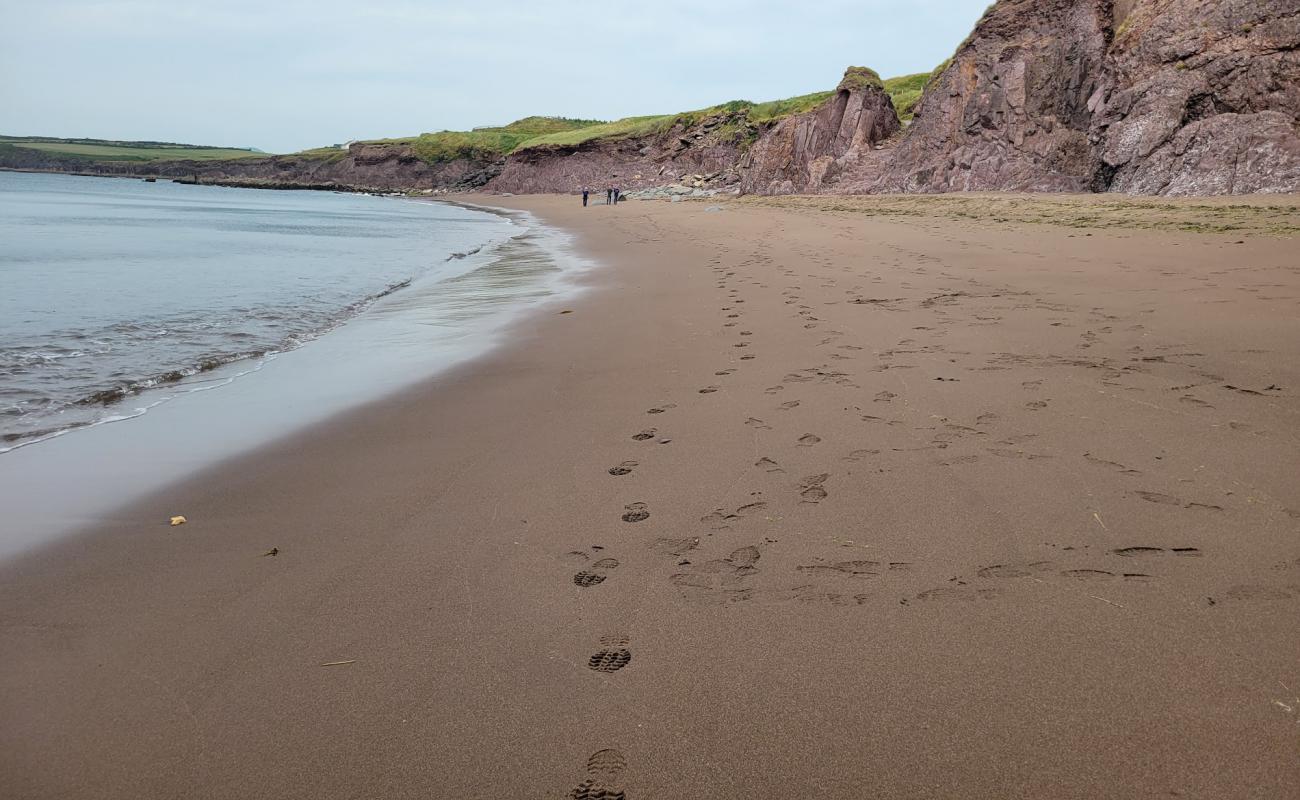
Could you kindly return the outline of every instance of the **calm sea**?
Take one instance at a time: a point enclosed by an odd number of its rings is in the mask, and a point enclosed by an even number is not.
[[[211,385],[219,367],[258,366],[268,357],[294,350],[358,316],[379,299],[410,291],[413,285],[446,282],[489,263],[482,254],[507,244],[522,231],[517,220],[454,206],[351,194],[264,191],[118,179],[0,172],[0,453],[77,428],[137,416],[165,398]],[[499,300],[490,292],[460,298],[471,305]],[[235,374],[226,368],[217,383],[229,382]]]
[[[465,363],[507,340],[519,315],[578,292],[578,276],[593,265],[573,252],[566,234],[526,215],[404,199],[301,191],[279,192],[110,179],[0,172],[0,509],[0,559],[69,533],[94,529],[114,509],[227,458]]]

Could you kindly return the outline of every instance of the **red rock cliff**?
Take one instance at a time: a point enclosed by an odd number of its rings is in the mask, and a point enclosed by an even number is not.
[[[1099,86],[1088,102],[1092,113],[1091,138],[1099,161],[1094,189],[1142,194],[1225,194],[1300,191],[1300,0],[1137,0],[1129,10],[1117,4],[1115,34]]]
[[[740,161],[742,191],[763,194],[816,193],[836,185],[842,173],[852,168],[878,143],[899,130],[901,126],[895,109],[878,76],[867,68],[850,67],[833,95],[814,111],[784,119],[762,134]]]

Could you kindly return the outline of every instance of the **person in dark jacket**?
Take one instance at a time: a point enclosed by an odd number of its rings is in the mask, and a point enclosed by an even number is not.
[[[584,207],[588,207],[589,190],[585,187],[581,190],[582,198],[582,203]]]
[[[613,195],[614,191],[612,187],[607,188],[607,205],[612,204],[613,200]]]

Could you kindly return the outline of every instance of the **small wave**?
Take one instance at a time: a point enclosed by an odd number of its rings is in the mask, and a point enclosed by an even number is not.
[[[85,406],[101,405],[106,407],[133,395],[137,395],[146,390],[179,382],[188,377],[213,370],[234,362],[268,355],[272,351],[258,350],[207,357],[192,365],[183,368],[170,370],[139,380],[97,391],[73,401],[72,405]]]
[[[462,259],[478,253],[482,250],[482,246],[480,246],[464,252],[458,252],[450,254],[444,261],[449,261]]]

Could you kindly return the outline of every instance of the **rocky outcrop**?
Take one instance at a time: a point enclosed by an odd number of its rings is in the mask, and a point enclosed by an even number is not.
[[[1088,103],[1092,112],[1091,141],[1099,160],[1093,189],[1141,194],[1184,195],[1300,191],[1300,3],[1295,0],[1138,0],[1127,13],[1118,5],[1114,41],[1099,85]]]
[[[742,147],[755,132],[744,111],[728,111],[711,115],[697,122],[678,122],[665,131],[621,138],[594,138],[574,145],[542,145],[517,150],[508,157],[500,174],[488,184],[488,190],[515,193],[557,192],[577,192],[584,188],[599,190],[613,186],[628,191],[676,183],[683,178],[712,187],[731,186],[738,181],[737,165]]]
[[[813,111],[783,119],[762,134],[740,161],[742,191],[761,194],[815,193],[836,185],[842,173],[853,168],[871,149],[900,129],[901,125],[896,111],[878,75],[866,68],[851,66],[837,87],[834,95]]]
[[[54,156],[31,149],[10,146],[0,149],[0,168],[73,172],[80,174],[178,178],[190,182],[286,189],[299,188],[371,191],[456,190],[480,188],[501,171],[501,161],[460,158],[430,163],[422,159],[407,145],[399,143],[358,143],[344,151],[230,160],[196,161],[104,162]]]
[[[988,10],[946,68],[925,91],[905,136],[881,159],[863,169],[847,187],[851,191],[937,192],[993,190],[1046,191],[1086,191],[1091,185],[1095,162],[1089,142],[1091,118],[1087,105],[1100,80],[1111,26],[1112,0],[1002,0]]]

